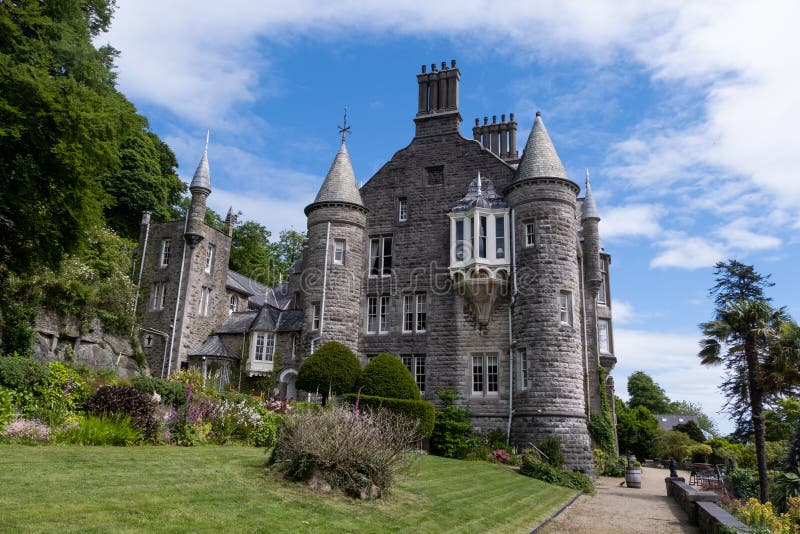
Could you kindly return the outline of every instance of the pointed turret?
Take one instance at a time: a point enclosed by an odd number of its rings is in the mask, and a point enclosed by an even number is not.
[[[365,208],[357,186],[355,174],[347,150],[344,138],[339,150],[313,203],[306,207],[305,211],[306,215],[312,210],[323,204],[349,204],[361,208]]]
[[[541,118],[541,113],[537,111],[535,121],[529,136],[517,170],[516,181],[538,178],[558,178],[569,180],[566,172]]]
[[[601,220],[592,194],[589,177],[589,170],[586,168],[586,191],[582,207],[582,215],[581,220],[583,221],[589,219],[596,219]]]
[[[209,133],[207,133],[205,148],[202,156],[189,187],[191,194],[191,200],[189,208],[187,227],[185,238],[188,244],[193,248],[203,239],[202,226],[205,220],[206,206],[206,200],[211,192],[210,174],[207,153],[208,155]]]
[[[236,220],[236,215],[234,214],[232,206],[230,206],[226,216],[225,222],[226,226],[226,231],[227,235],[232,236],[233,230]]]

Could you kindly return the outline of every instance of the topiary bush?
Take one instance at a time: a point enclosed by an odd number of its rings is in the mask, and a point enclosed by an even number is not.
[[[358,382],[358,387],[364,395],[380,397],[417,400],[421,398],[419,389],[412,375],[405,365],[396,357],[388,353],[381,353],[367,364],[362,372]]]
[[[143,433],[147,439],[155,439],[158,428],[158,422],[154,415],[156,403],[151,396],[131,386],[102,386],[86,401],[85,406],[88,413],[100,417],[110,417],[129,416],[133,422]]]
[[[379,397],[380,396],[360,395],[350,393],[344,395],[344,400],[350,404],[355,405],[357,399],[359,404],[359,409],[372,409],[383,408],[395,414],[408,417],[419,422],[419,433],[424,437],[430,437],[433,431],[435,420],[435,409],[432,403],[428,401]]]
[[[296,380],[296,388],[311,392],[318,392],[322,397],[322,402],[325,406],[329,394],[337,395],[353,391],[355,385],[361,373],[361,367],[359,361],[350,349],[338,342],[332,341],[324,344],[320,347],[301,364]]]

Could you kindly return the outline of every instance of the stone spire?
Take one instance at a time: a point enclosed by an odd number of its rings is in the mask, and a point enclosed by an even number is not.
[[[358,207],[365,208],[357,186],[355,174],[346,148],[344,137],[340,148],[315,199],[313,203],[306,207],[305,211],[306,215],[319,204],[333,203],[338,204],[350,204]]]
[[[586,191],[582,207],[582,215],[581,220],[584,220],[592,218],[599,220],[600,217],[592,194],[589,177],[589,171],[587,167],[586,172]]]
[[[190,190],[196,188],[204,189],[210,193],[211,189],[210,173],[207,154],[209,141],[210,132],[207,132],[206,142],[204,152],[192,179],[190,186]]]
[[[562,163],[558,155],[541,118],[541,113],[537,111],[535,121],[529,136],[517,170],[516,181],[537,178],[558,178],[569,180]]]
[[[233,230],[236,220],[236,216],[233,211],[233,207],[230,206],[225,219],[226,231],[227,235],[232,236]]]

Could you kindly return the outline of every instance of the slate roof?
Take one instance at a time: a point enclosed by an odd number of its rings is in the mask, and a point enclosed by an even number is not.
[[[296,310],[286,310],[281,312],[278,320],[277,329],[279,331],[293,331],[298,332],[302,330],[303,326],[303,311],[295,309]]]
[[[361,196],[356,183],[356,179],[346,147],[344,140],[313,203],[305,209],[307,215],[310,208],[316,204],[323,203],[347,203],[362,207],[364,206]]]
[[[298,309],[282,310],[266,304],[257,311],[235,312],[230,315],[216,331],[217,334],[240,334],[255,331],[293,332],[302,330],[303,324],[303,311]]]
[[[221,326],[217,329],[217,333],[222,334],[241,333],[245,333],[249,331],[250,327],[258,314],[258,311],[245,311],[243,312],[235,312],[231,313]]]
[[[518,166],[515,181],[535,178],[558,178],[569,180],[565,170],[541,118],[541,113],[537,112],[535,120],[529,136],[521,159]]]
[[[692,421],[700,427],[699,418],[694,415],[653,414],[657,420],[660,428],[666,431],[671,431],[676,425],[688,423],[688,421]]]
[[[206,147],[198,166],[191,181],[190,188],[200,188],[205,189],[210,192],[211,190],[210,171],[207,157],[208,145],[206,142]]]
[[[286,309],[290,303],[292,299],[289,289],[288,283],[281,283],[272,288],[268,288],[265,297],[265,303],[279,309]]]
[[[581,219],[584,220],[591,218],[600,219],[599,213],[596,206],[592,193],[587,170],[586,187],[585,197],[582,203],[582,214]]]
[[[477,207],[497,209],[507,208],[508,204],[503,197],[497,194],[495,187],[491,179],[479,176],[471,182],[465,195],[452,210],[452,212],[465,212]]]
[[[229,269],[227,273],[226,287],[233,290],[248,296],[251,303],[257,306],[263,306],[265,302],[265,296],[269,287],[239,273]]]
[[[302,259],[297,259],[292,265],[287,273],[291,274],[295,274],[303,272],[302,271]]]
[[[222,341],[218,335],[212,335],[203,344],[188,351],[188,356],[205,356],[218,357],[237,360],[239,359]]]

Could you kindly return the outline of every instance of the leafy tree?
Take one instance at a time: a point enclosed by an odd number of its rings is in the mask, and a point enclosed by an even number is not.
[[[760,500],[765,503],[768,499],[768,477],[766,461],[764,415],[763,409],[765,393],[762,364],[764,357],[786,317],[784,310],[775,310],[764,300],[741,300],[734,302],[728,301],[716,310],[716,319],[700,325],[705,338],[701,342],[700,356],[702,365],[715,365],[725,363],[728,375],[722,387],[727,399],[726,404],[735,416],[742,417],[742,406],[749,408],[753,428],[760,489]]]
[[[670,413],[670,402],[662,388],[657,384],[653,380],[650,376],[641,371],[637,371],[631,375],[628,379],[627,389],[630,397],[627,405],[632,408],[639,406],[646,407],[652,414],[661,414]]]
[[[310,392],[318,392],[322,397],[322,404],[325,405],[330,394],[336,395],[352,391],[361,373],[360,363],[352,351],[347,347],[335,341],[330,341],[320,347],[302,363],[299,369],[296,384],[298,388]]]
[[[627,407],[620,398],[615,398],[617,419],[617,432],[619,444],[619,450],[621,454],[633,453],[639,459],[652,458],[657,452],[656,445],[660,430],[656,419],[645,406]]]
[[[700,428],[714,435],[720,434],[715,422],[701,409],[703,408],[699,405],[688,401],[672,401],[669,406],[669,412],[666,413],[675,414],[694,415],[698,417]]]
[[[363,394],[384,397],[416,400],[420,398],[419,388],[410,372],[398,358],[388,353],[382,353],[371,360],[365,367],[360,377],[358,384]]]
[[[109,225],[122,236],[132,239],[137,239],[141,216],[144,211],[150,211],[156,220],[163,221],[175,218],[176,209],[187,186],[180,180],[175,170],[178,164],[173,152],[156,134],[142,129],[133,131],[129,137],[122,142],[120,149],[121,168],[117,174],[106,176],[103,186],[113,199],[104,212]]]
[[[699,426],[693,421],[688,421],[687,423],[679,424],[674,426],[673,429],[675,431],[682,432],[689,436],[693,440],[699,443],[705,442],[705,437],[702,432]]]
[[[272,270],[273,258],[271,245],[269,241],[270,233],[264,226],[253,221],[247,221],[234,227],[233,231],[230,260],[230,267],[234,270],[267,285],[272,286],[278,281],[278,276]]]
[[[800,401],[794,398],[789,397],[785,398],[780,398],[775,401],[772,408],[765,410],[765,436],[768,441],[788,441],[792,439],[797,428],[798,423],[800,419]]]
[[[668,431],[662,433],[656,444],[659,455],[663,458],[673,457],[678,461],[682,461],[688,457],[693,446],[698,444],[686,434],[682,432],[674,431]]]
[[[775,285],[770,280],[771,275],[762,275],[756,271],[753,266],[743,264],[736,260],[730,259],[725,262],[716,262],[714,272],[716,284],[709,290],[709,295],[714,297],[714,301],[717,307],[722,307],[729,303],[745,300],[757,300],[772,301],[765,295],[765,289]]]
[[[286,275],[294,262],[301,258],[303,244],[306,236],[304,232],[300,232],[293,230],[282,230],[279,235],[279,240],[273,246],[273,259],[277,271]]]

